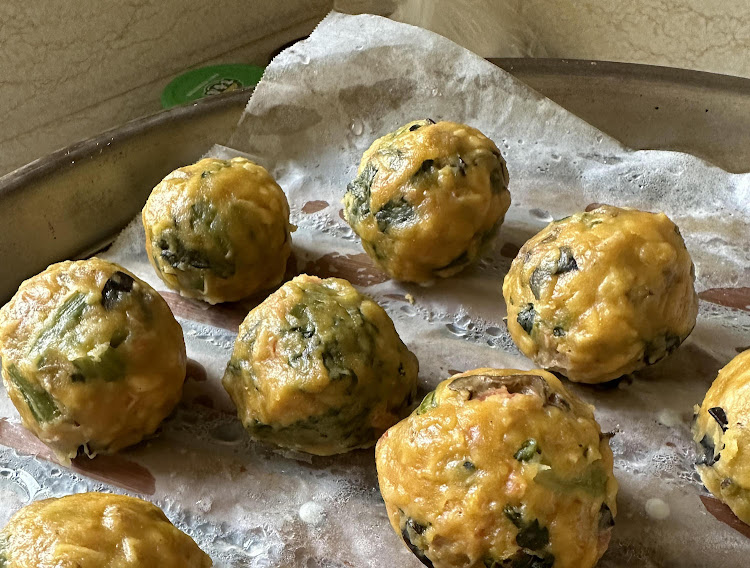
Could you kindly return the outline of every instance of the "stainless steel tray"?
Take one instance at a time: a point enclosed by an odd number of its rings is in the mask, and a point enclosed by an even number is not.
[[[58,260],[83,256],[106,244],[142,207],[152,187],[170,170],[195,160],[213,144],[226,140],[252,92],[247,90],[217,96],[140,119],[48,155],[0,178],[0,299],[6,302],[21,281]],[[666,149],[690,152],[734,172],[750,170],[750,79],[670,68],[607,62],[549,59],[492,59],[494,63],[611,136],[636,149]]]

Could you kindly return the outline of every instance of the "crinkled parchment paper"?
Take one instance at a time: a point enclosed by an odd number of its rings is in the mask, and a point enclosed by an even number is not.
[[[482,59],[432,33],[377,17],[330,15],[308,39],[280,54],[267,70],[227,148],[214,147],[213,156],[246,154],[270,170],[288,195],[295,225],[293,272],[345,277],[385,306],[405,342],[419,356],[422,389],[427,390],[453,372],[481,366],[532,368],[511,342],[503,322],[502,279],[520,245],[548,222],[599,202],[665,211],[679,224],[697,268],[701,304],[698,324],[690,339],[669,359],[631,378],[596,387],[568,386],[595,407],[603,429],[618,432],[612,440],[619,488],[617,525],[602,567],[726,567],[746,565],[750,541],[709,514],[700,499],[707,497],[692,467],[694,459],[689,430],[693,404],[700,402],[718,369],[750,341],[750,267],[750,176],[731,175],[692,156],[670,152],[629,150]],[[19,418],[4,395],[0,401],[0,441],[23,451],[1,450],[0,495],[6,499],[5,516],[29,499],[97,488],[142,494],[162,506],[173,521],[194,536],[219,566],[420,567],[390,528],[378,491],[372,449],[327,459],[284,453],[248,441],[219,382],[239,323],[253,302],[210,308],[167,291],[147,263],[140,220],[136,218],[104,256],[121,263],[163,292],[184,328],[191,364],[183,402],[157,437],[117,456],[78,461],[72,470],[22,454],[32,452],[49,459],[49,453],[17,424]],[[426,117],[464,122],[477,127],[497,143],[508,162],[513,203],[491,254],[458,276],[426,287],[391,282],[374,268],[341,216],[341,198],[365,148],[376,138],[410,120]]]

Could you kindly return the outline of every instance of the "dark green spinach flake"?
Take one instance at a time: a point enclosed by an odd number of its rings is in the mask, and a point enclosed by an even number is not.
[[[728,428],[728,419],[726,413],[723,408],[719,407],[713,407],[708,410],[708,414],[715,420],[722,430],[724,432],[726,432]]]
[[[423,536],[428,526],[417,522],[410,518],[408,518],[403,525],[401,534],[404,541],[409,549],[423,564],[429,568],[433,568],[434,566],[431,560],[426,556],[425,549],[425,540]]]
[[[357,177],[347,185],[347,193],[351,195],[352,199],[349,205],[348,212],[353,222],[357,222],[370,214],[370,208],[371,188],[378,170],[372,164],[368,163]]]
[[[385,203],[375,214],[379,232],[387,232],[391,227],[396,226],[403,225],[412,221],[416,218],[416,212],[413,206],[406,201],[403,196]]]
[[[706,433],[699,443],[699,452],[697,456],[696,465],[701,465],[712,466],[720,460],[721,454],[715,454],[715,446],[713,440]]]
[[[564,274],[573,271],[578,270],[578,266],[570,248],[565,246],[559,248],[559,256],[552,266],[545,264],[536,267],[529,280],[529,285],[536,300],[540,299],[543,286],[548,282],[551,276]]]
[[[682,341],[679,336],[667,331],[664,335],[645,343],[643,359],[649,365],[654,364],[668,356],[678,348]]]
[[[549,543],[549,530],[540,524],[537,518],[528,522],[524,517],[523,508],[507,505],[503,510],[505,515],[518,530],[516,537],[516,543],[521,547],[533,551],[540,551],[546,547]]]
[[[538,315],[534,308],[534,306],[532,303],[528,303],[519,313],[517,317],[517,322],[527,334],[531,335],[534,325],[536,319]]]
[[[525,550],[519,550],[511,557],[500,560],[489,558],[484,559],[484,564],[486,568],[551,568],[554,566],[555,558],[551,553],[545,552],[531,553]]]
[[[118,270],[107,280],[102,290],[102,295],[101,302],[103,307],[107,310],[111,310],[120,300],[124,296],[132,291],[135,283],[134,279],[130,275]]]
[[[190,206],[190,215],[187,221],[187,227],[181,228],[176,222],[174,227],[165,230],[160,233],[157,243],[161,257],[168,264],[179,271],[198,270],[209,270],[219,278],[227,278],[235,274],[236,268],[234,263],[228,259],[231,252],[231,243],[226,233],[226,229],[215,206],[204,201],[198,201]],[[191,234],[199,234],[207,246],[199,249],[188,247],[180,236],[182,230],[187,231]],[[192,286],[197,289],[203,289],[203,278],[196,279]]]

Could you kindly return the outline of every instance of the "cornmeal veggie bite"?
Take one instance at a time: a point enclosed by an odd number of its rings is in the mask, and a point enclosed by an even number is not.
[[[153,432],[179,401],[186,370],[186,354],[182,331],[166,303],[151,287],[118,265],[96,258],[87,260],[54,264],[38,275],[24,282],[11,300],[0,311],[0,353],[3,381],[13,403],[19,412],[24,425],[49,446],[64,460],[75,457],[80,448],[90,455],[113,452],[136,443]]]
[[[282,280],[291,248],[288,202],[283,191],[264,168],[244,158],[239,157],[229,160],[209,158],[173,171],[154,188],[142,212],[146,236],[146,250],[151,263],[163,281],[186,297],[201,299],[212,304],[237,300],[276,285]]]
[[[696,414],[693,426],[693,436],[697,446],[697,458],[696,468],[705,486],[719,499],[728,505],[738,518],[750,525],[750,433],[747,428],[750,423],[750,350],[746,350],[737,356],[721,370],[706,395],[702,405],[695,407]]]
[[[153,504],[134,497],[103,493],[82,493],[59,498],[36,501],[17,512],[0,533],[0,566],[8,568],[208,568],[212,566],[211,560],[190,537],[172,525],[162,511]]]
[[[395,279],[414,282],[426,282],[438,277],[449,277],[459,272],[478,258],[484,247],[494,236],[510,205],[506,164],[495,144],[475,128],[452,122],[435,122],[428,119],[411,122],[375,141],[362,157],[357,176],[348,186],[344,201],[344,217],[360,237],[365,251],[382,270]]]
[[[375,448],[380,490],[392,525],[408,547],[426,566],[437,568],[591,568],[607,549],[616,511],[617,483],[613,475],[613,459],[607,436],[603,436],[593,414],[593,408],[569,393],[555,376],[541,370],[524,371],[482,368],[455,375],[439,384],[409,417],[385,432]]]
[[[508,313],[507,323],[511,337],[522,352],[542,367],[562,373],[573,381],[591,383],[608,381],[655,363],[670,354],[688,337],[696,322],[698,301],[694,286],[694,266],[677,227],[665,214],[608,206],[601,206],[589,212],[579,213],[552,223],[524,244],[512,264],[503,284],[503,293]]]
[[[285,447],[318,455],[330,455],[372,446],[383,432],[407,413],[416,393],[418,361],[400,339],[390,318],[378,304],[359,293],[347,280],[301,275],[288,282],[249,313],[242,325],[222,382],[238,409],[239,418],[253,437]]]

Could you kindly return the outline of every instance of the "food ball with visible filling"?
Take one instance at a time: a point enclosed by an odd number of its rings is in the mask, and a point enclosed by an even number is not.
[[[104,493],[82,493],[63,497],[36,501],[18,511],[0,533],[0,567],[9,568],[206,568],[212,567],[212,561],[190,537],[171,524],[160,508],[146,501],[129,496]]]
[[[602,434],[591,407],[568,392],[556,377],[542,370],[525,371],[482,368],[458,374],[440,383],[409,417],[388,430],[376,445],[376,462],[381,491],[392,526],[408,547],[426,566],[438,568],[591,568],[607,549],[616,511],[617,483],[613,475],[613,456],[606,436]]]
[[[208,158],[173,171],[154,188],[142,212],[148,258],[162,280],[185,297],[201,299],[212,304],[239,300],[261,290],[270,288],[281,282],[291,250],[291,244],[288,203],[283,191],[264,168],[244,158],[237,157],[230,160]]]
[[[238,409],[240,419],[253,438],[317,455],[330,455],[372,446],[383,432],[406,414],[415,397],[418,368],[417,359],[401,341],[390,318],[378,304],[360,293],[347,280],[301,275],[288,282],[249,313],[242,325],[222,382]]]
[[[437,277],[450,277],[478,259],[484,247],[494,236],[510,205],[506,164],[495,144],[475,128],[452,122],[435,122],[429,119],[411,122],[375,141],[362,157],[357,176],[348,186],[344,201],[344,217],[360,237],[365,251],[382,270],[395,279],[414,282],[428,282]]]
[[[601,206],[589,212],[579,213],[551,223],[523,245],[504,280],[503,292],[508,314],[507,323],[511,337],[522,352],[540,366],[563,374],[574,382],[600,383],[634,372],[669,355],[688,337],[696,322],[698,301],[694,286],[694,266],[677,227],[664,213],[655,214],[627,208]]]
[[[696,468],[704,484],[712,494],[728,505],[738,518],[750,525],[750,432],[747,427],[750,423],[750,350],[746,350],[737,356],[721,370],[707,393],[701,406],[695,408],[696,413],[693,425],[693,436],[697,446],[697,457]]]
[[[0,311],[0,352],[3,381],[10,397],[21,416],[23,424],[65,460],[76,456],[80,448],[88,454],[112,453],[138,442],[154,432],[180,399],[186,368],[186,354],[182,331],[166,303],[155,290],[118,265],[96,258],[87,260],[54,264],[40,274],[24,282],[11,300]]]

